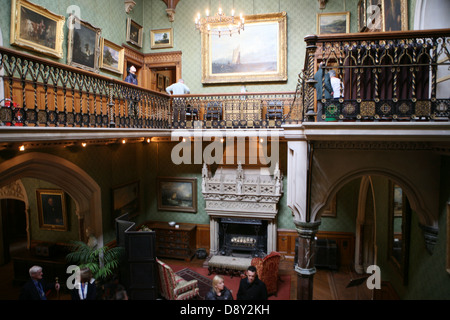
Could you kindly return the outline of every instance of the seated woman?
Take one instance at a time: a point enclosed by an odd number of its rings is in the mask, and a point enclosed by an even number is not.
[[[206,294],[205,300],[233,300],[232,294],[230,290],[224,285],[224,280],[222,276],[218,275],[216,275],[213,279],[212,283],[212,287],[210,291]]]

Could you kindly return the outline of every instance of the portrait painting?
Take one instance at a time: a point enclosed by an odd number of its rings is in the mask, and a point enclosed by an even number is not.
[[[336,13],[317,13],[317,34],[327,34],[346,33],[350,33],[350,12],[340,12]]]
[[[203,73],[202,82],[207,83],[259,82],[264,81],[287,81],[286,52],[286,15],[282,13],[280,14],[261,15],[245,16],[246,22],[245,29],[239,33],[228,36],[215,34],[203,35],[202,40]],[[219,26],[212,27],[218,29],[223,26]]]
[[[67,231],[67,218],[65,196],[63,190],[43,189],[38,189],[36,192],[37,197],[37,201],[39,220],[39,225],[41,229],[60,231]]]
[[[126,41],[140,48],[142,48],[143,34],[143,27],[130,18],[128,18],[127,21],[127,36]]]
[[[101,53],[100,68],[117,73],[123,74],[124,56],[124,48],[105,39],[102,39],[101,44]]]
[[[99,66],[100,44],[100,39],[101,29],[95,27],[85,21],[81,20],[76,15],[71,15],[69,18],[69,24],[71,27],[69,28],[68,51],[68,64],[72,66],[78,67],[89,71],[98,72]]]
[[[408,13],[407,0],[382,0],[383,31],[397,31],[408,30]]]
[[[191,213],[197,212],[197,178],[185,178],[163,177],[158,177],[157,181],[158,201],[158,210],[167,211],[179,211]]]
[[[54,57],[59,58],[63,57],[62,43],[64,38],[63,31],[65,20],[64,16],[57,15],[40,6],[36,5],[24,0],[13,0],[11,8],[11,44],[45,54]]]

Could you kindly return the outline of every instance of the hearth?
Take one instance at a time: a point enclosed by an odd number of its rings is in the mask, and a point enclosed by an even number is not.
[[[224,256],[247,257],[265,257],[267,250],[267,222],[259,219],[222,218],[221,217],[219,224],[219,253]]]

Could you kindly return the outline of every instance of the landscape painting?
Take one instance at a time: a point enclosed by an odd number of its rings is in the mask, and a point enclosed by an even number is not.
[[[203,83],[218,83],[274,81],[285,81],[287,76],[286,69],[286,24],[285,15],[281,14],[271,14],[269,15],[261,15],[247,16],[244,30],[231,36],[220,36],[216,34],[207,35],[202,38],[203,62]],[[215,26],[214,28],[221,28],[221,26]]]
[[[113,43],[105,39],[102,39],[102,47],[101,51],[102,53],[101,58],[100,67],[107,70],[121,74],[123,74],[124,52],[124,48]]]
[[[69,30],[68,55],[68,64],[74,66],[90,71],[98,72],[99,65],[100,37],[101,29],[97,28],[71,14],[69,22],[72,26]]]
[[[159,177],[157,182],[158,200],[158,210],[171,211],[178,211],[194,213],[197,212],[197,179],[193,178],[181,178]]]
[[[346,33],[350,32],[350,12],[341,12],[337,13],[321,13],[317,14],[317,34],[329,34],[342,33]]]

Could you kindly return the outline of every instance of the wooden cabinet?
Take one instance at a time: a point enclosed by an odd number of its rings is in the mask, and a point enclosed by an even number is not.
[[[156,232],[156,254],[158,258],[163,257],[179,259],[183,259],[189,262],[195,254],[196,250],[196,225],[189,225],[179,224],[179,228],[172,227],[164,222],[146,223],[148,227]]]

